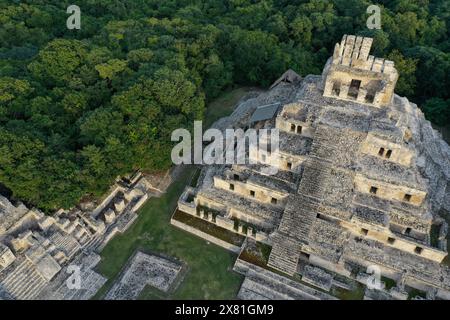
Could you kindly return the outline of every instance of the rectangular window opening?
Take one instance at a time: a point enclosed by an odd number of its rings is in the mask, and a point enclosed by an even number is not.
[[[339,96],[340,92],[341,83],[339,81],[335,81],[333,84],[332,93],[333,95],[338,96]]]
[[[300,252],[300,257],[304,260],[309,261],[310,255],[310,254],[304,252]]]
[[[412,201],[411,200],[412,195],[410,194],[405,194],[404,197],[404,201],[408,202]]]
[[[349,97],[356,99],[358,95],[359,90],[361,85],[361,80],[352,79],[349,89],[348,94]]]
[[[387,242],[392,245],[393,244],[395,243],[395,239],[391,237],[388,237]]]
[[[368,103],[373,103],[374,101],[374,94],[368,93],[365,98],[365,102]]]

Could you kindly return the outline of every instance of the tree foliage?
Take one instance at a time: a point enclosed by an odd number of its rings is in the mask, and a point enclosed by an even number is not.
[[[137,168],[152,171],[170,167],[170,132],[179,127],[190,127],[195,119],[203,119],[206,103],[226,89],[236,85],[268,86],[289,67],[302,75],[320,73],[336,42],[346,33],[374,37],[373,54],[394,60],[400,73],[397,91],[422,105],[426,116],[436,124],[445,125],[449,124],[450,96],[450,8],[447,0],[410,0],[378,1],[382,9],[382,30],[366,29],[367,7],[372,3],[366,0],[211,0],[207,1],[193,0],[77,0],[82,13],[82,30],[67,30],[66,25],[68,1],[40,0],[9,1],[0,0],[0,159],[0,183],[11,190],[14,196],[48,211],[61,207],[72,207],[84,195],[98,195],[105,191],[116,177]]]

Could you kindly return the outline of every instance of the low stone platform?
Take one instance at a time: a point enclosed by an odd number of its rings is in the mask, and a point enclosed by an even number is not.
[[[147,284],[163,292],[168,292],[174,284],[182,268],[182,264],[155,255],[151,255],[138,251],[130,260],[119,278],[114,284],[106,296],[104,300],[136,300]]]
[[[333,282],[333,276],[329,273],[320,268],[310,265],[306,265],[303,271],[302,281],[306,282],[326,291],[328,291],[331,289]]]
[[[337,298],[327,293],[315,289],[306,285],[282,276],[268,270],[249,263],[238,258],[235,264],[233,270],[246,276],[237,297],[243,300],[336,300]]]

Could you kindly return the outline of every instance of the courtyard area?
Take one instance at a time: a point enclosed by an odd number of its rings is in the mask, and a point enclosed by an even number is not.
[[[174,257],[186,263],[188,267],[187,273],[183,281],[173,293],[168,295],[151,288],[144,289],[139,298],[144,299],[231,299],[235,298],[243,278],[238,274],[231,271],[236,256],[222,248],[209,243],[197,237],[170,225],[170,218],[176,206],[177,201],[186,184],[189,184],[196,170],[192,167],[185,167],[177,180],[170,186],[165,195],[160,198],[152,198],[141,208],[138,219],[123,235],[119,235],[109,242],[101,254],[102,260],[97,270],[109,280],[95,297],[101,300],[119,275],[123,267],[136,250],[141,249]]]
[[[101,253],[102,260],[96,270],[108,279],[107,283],[97,294],[95,298],[102,300],[118,278],[123,267],[136,250],[158,253],[176,258],[184,262],[187,266],[187,272],[182,281],[175,291],[168,294],[147,286],[140,295],[138,299],[234,299],[243,280],[242,276],[231,270],[236,259],[236,255],[186,232],[178,229],[170,224],[170,218],[176,207],[177,201],[185,186],[194,181],[197,170],[195,167],[187,166],[180,169],[180,173],[178,177],[170,186],[165,194],[159,198],[152,198],[140,209],[138,218],[135,222],[123,235],[119,235],[110,241]],[[206,119],[208,127],[216,120],[231,113],[239,99],[249,91],[246,87],[230,91],[209,104]]]

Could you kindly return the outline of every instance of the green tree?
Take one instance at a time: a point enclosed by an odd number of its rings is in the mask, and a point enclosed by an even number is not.
[[[450,125],[450,100],[444,100],[440,98],[431,98],[424,103],[422,107],[427,119],[440,126],[446,126]]]
[[[416,79],[415,75],[418,59],[406,58],[397,50],[393,50],[386,58],[395,62],[395,66],[399,73],[399,78],[396,86],[396,90],[398,94],[405,96],[411,96],[414,94],[416,85]]]
[[[40,51],[36,60],[29,64],[29,69],[35,78],[38,79],[48,86],[63,86],[74,80],[77,74],[78,69],[84,64],[87,54],[86,46],[83,42],[76,40],[57,39],[50,42],[44,49]]]

